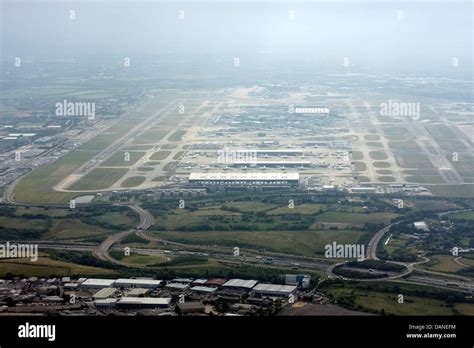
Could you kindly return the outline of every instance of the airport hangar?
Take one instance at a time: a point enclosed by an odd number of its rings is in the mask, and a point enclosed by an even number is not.
[[[256,172],[234,173],[209,172],[205,173],[192,172],[189,176],[189,184],[201,186],[226,187],[258,186],[261,187],[294,187],[299,185],[299,173],[295,172],[281,173],[283,172]]]

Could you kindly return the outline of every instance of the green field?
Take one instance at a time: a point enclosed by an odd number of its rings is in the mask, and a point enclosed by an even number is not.
[[[357,243],[365,233],[360,231],[350,230],[328,230],[324,231],[274,231],[254,232],[244,231],[230,232],[226,231],[196,232],[152,232],[156,235],[163,239],[178,242],[202,245],[219,245],[231,248],[235,247],[260,249],[263,248],[269,251],[300,255],[311,255],[323,253],[325,245],[335,242],[340,243]]]
[[[400,167],[407,168],[419,168],[417,169],[433,168],[432,164],[431,163],[428,158],[424,155],[416,154],[408,154],[398,155],[398,153],[395,157]]]
[[[398,294],[370,291],[353,290],[349,288],[334,288],[324,291],[339,302],[343,302],[345,298],[355,298],[354,304],[360,308],[373,311],[379,311],[384,310],[385,314],[404,315],[453,315],[454,313],[452,308],[446,306],[442,301],[434,299],[410,296],[404,296],[404,303],[398,303]]]
[[[135,187],[145,182],[146,178],[142,176],[134,176],[126,179],[121,183],[121,187]]]
[[[169,155],[170,155],[171,151],[157,151],[157,152],[153,154],[150,158],[150,160],[158,161],[166,159]]]
[[[40,167],[27,175],[16,185],[14,192],[15,200],[19,202],[30,203],[66,203],[76,195],[75,193],[70,193],[56,192],[50,188],[57,184],[84,163],[91,159],[95,154],[94,152],[78,151],[74,151],[62,157],[52,164]]]
[[[359,161],[364,159],[364,155],[363,152],[359,151],[352,151],[352,159],[355,161]]]
[[[175,142],[177,142],[181,140],[182,138],[186,133],[186,131],[184,130],[179,130],[174,132],[168,137],[168,141]]]
[[[347,224],[354,226],[359,226],[363,225],[367,223],[381,223],[385,224],[389,223],[391,219],[393,219],[398,216],[398,214],[392,213],[371,213],[369,214],[351,213],[335,211],[330,211],[319,215],[316,218],[316,222],[342,223]]]
[[[376,141],[380,140],[380,136],[378,135],[368,134],[370,135],[364,135],[364,140],[369,141]]]
[[[121,262],[144,266],[151,265],[159,264],[165,261],[165,258],[161,256],[157,255],[147,255],[134,254],[125,257],[120,260]]]
[[[372,165],[376,168],[388,168],[392,165],[389,162],[377,161],[373,162]]]
[[[35,276],[39,277],[60,276],[67,276],[88,275],[92,276],[103,275],[114,275],[115,271],[107,269],[81,265],[51,259],[44,257],[39,257],[36,262],[32,262],[28,259],[10,259],[0,260],[0,276],[5,277],[8,273],[16,275],[22,275],[26,277]]]
[[[111,167],[109,166],[130,166],[134,164],[144,155],[145,155],[145,152],[138,152],[136,151],[128,152],[130,157],[130,161],[125,161],[126,157],[126,152],[128,151],[119,151],[115,153],[110,157],[103,163],[102,162],[101,166]]]
[[[169,129],[156,129],[152,130],[148,130],[142,133],[141,135],[134,139],[133,143],[136,144],[141,144],[156,143],[162,140],[169,133]]]
[[[31,219],[17,218],[0,216],[0,226],[5,227],[3,228],[22,229],[40,231],[46,229],[48,226],[48,220],[44,219]]]
[[[454,262],[454,257],[451,255],[433,255],[429,257],[430,261],[426,263],[419,265],[419,267],[432,271],[447,273],[455,273],[464,267],[461,266]]]
[[[181,159],[185,152],[186,151],[181,151],[177,152],[173,157],[173,160],[177,160]]]
[[[367,169],[367,167],[365,163],[360,161],[356,161],[355,163],[354,161],[354,166],[356,171],[360,172],[362,171],[366,171]]]
[[[384,147],[382,143],[380,142],[366,142],[366,145],[370,147],[382,148]]]
[[[377,176],[377,180],[381,182],[394,182],[397,180],[392,176],[379,176],[378,178]]]
[[[388,158],[385,152],[383,151],[370,151],[369,153],[370,157],[374,160],[386,160]]]
[[[43,236],[44,239],[74,239],[105,235],[106,234],[110,233],[110,231],[97,227],[85,224],[80,221],[76,219],[64,219],[58,221],[53,227],[50,231]]]
[[[128,170],[124,168],[95,168],[90,172],[70,186],[69,189],[74,190],[97,190],[109,188],[111,186],[122,177],[126,174]]]

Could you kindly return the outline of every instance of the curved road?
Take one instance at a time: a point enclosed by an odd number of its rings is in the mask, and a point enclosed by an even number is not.
[[[140,221],[137,227],[120,233],[116,234],[110,236],[102,242],[94,253],[95,256],[102,260],[130,267],[131,265],[119,261],[110,256],[109,251],[113,245],[119,241],[126,236],[141,230],[146,230],[151,227],[154,223],[154,219],[152,215],[147,211],[137,205],[131,205],[130,208],[139,214],[140,218]]]

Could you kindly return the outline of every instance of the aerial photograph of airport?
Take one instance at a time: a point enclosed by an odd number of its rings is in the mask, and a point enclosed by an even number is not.
[[[406,318],[395,338],[422,344],[437,343],[452,344],[474,335],[458,328],[474,317],[474,143],[473,2],[469,0],[400,2],[380,0],[300,1],[64,1],[0,0],[0,323],[15,323],[7,334],[19,343],[52,342],[61,338],[61,326],[39,324],[46,318],[143,318],[166,321],[206,317],[221,323],[234,317],[298,320],[302,317],[358,321]]]

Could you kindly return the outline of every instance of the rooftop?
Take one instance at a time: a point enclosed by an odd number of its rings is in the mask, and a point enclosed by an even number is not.
[[[282,172],[268,172],[264,173],[260,172],[230,173],[229,172],[225,173],[213,172],[203,173],[191,172],[188,180],[299,180],[299,173],[295,172],[284,173]]]

